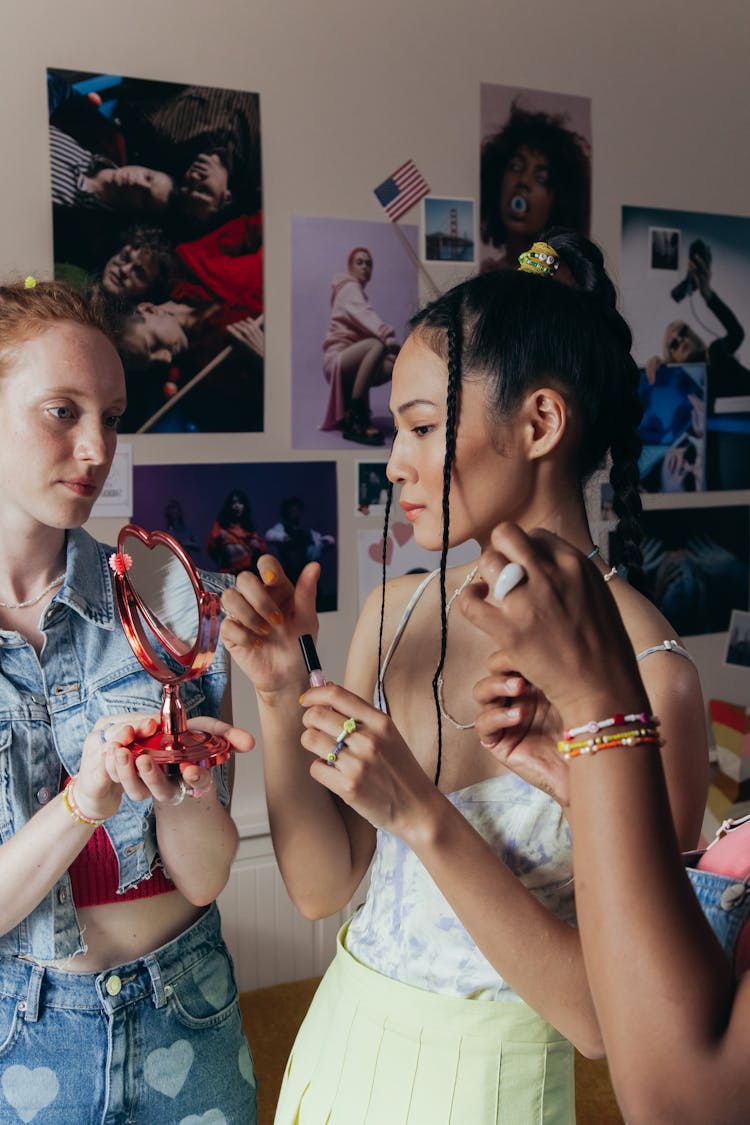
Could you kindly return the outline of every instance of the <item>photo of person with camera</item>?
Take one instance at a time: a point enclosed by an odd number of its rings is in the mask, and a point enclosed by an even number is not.
[[[705,461],[704,486],[707,490],[750,488],[750,352],[741,318],[750,298],[750,219],[626,207],[623,211],[623,257],[622,296],[625,314],[634,329],[634,355],[645,368],[647,378],[653,386],[663,365],[706,365],[705,418]],[[670,244],[677,252],[654,260],[654,233],[675,234]],[[675,317],[675,303],[681,315]]]

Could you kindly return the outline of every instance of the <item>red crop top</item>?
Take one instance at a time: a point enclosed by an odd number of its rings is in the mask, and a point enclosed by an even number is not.
[[[109,903],[130,901],[152,897],[175,890],[175,886],[165,875],[163,868],[156,866],[151,876],[143,880],[136,886],[121,894],[117,894],[119,871],[115,852],[103,827],[97,827],[88,842],[70,866],[68,871],[71,881],[74,905],[81,908]]]
[[[84,847],[69,867],[68,872],[71,882],[74,905],[79,908],[148,898],[176,890],[173,882],[167,878],[161,866],[154,867],[150,877],[144,879],[136,886],[120,894],[116,893],[119,882],[119,869],[116,855],[104,827],[97,827]],[[64,784],[68,784],[68,778],[64,777]]]

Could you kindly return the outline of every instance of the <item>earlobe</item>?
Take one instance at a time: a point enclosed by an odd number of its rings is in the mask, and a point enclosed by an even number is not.
[[[554,388],[538,388],[527,400],[528,437],[529,441],[528,451],[530,459],[537,459],[548,455],[559,446],[566,432],[568,420],[568,406],[563,396]]]

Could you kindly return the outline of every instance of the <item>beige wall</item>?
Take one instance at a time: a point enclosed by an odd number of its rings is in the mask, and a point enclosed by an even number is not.
[[[52,265],[44,69],[54,66],[251,89],[261,93],[266,250],[267,410],[265,435],[146,436],[133,439],[137,463],[323,458],[327,453],[298,454],[290,449],[289,218],[295,214],[381,219],[371,188],[410,155],[439,194],[475,197],[478,189],[479,83],[485,81],[587,95],[592,99],[594,160],[593,234],[605,247],[614,276],[618,275],[620,206],[629,204],[746,215],[750,180],[747,80],[750,7],[746,0],[620,0],[371,0],[62,0],[1,0],[0,17],[2,204],[0,211],[0,272],[48,274]],[[340,612],[323,619],[320,649],[332,674],[340,676],[357,603],[355,565],[341,566]],[[737,701],[748,696],[748,675],[722,669],[724,639],[700,638],[690,646],[700,659],[706,692]],[[235,810],[246,831],[264,822],[259,762],[241,761]],[[343,561],[354,548],[353,449],[339,455],[340,545]],[[249,691],[236,691],[238,720],[255,724]],[[118,524],[96,520],[94,533],[111,538]]]

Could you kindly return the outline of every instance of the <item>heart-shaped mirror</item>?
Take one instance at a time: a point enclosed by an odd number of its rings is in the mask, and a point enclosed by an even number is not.
[[[219,764],[228,758],[232,746],[223,737],[187,727],[185,712],[179,691],[179,684],[203,674],[210,665],[218,642],[221,611],[220,595],[205,590],[195,566],[181,545],[171,535],[161,531],[148,532],[135,524],[127,524],[119,533],[116,553],[109,560],[115,575],[115,591],[122,624],[131,647],[144,669],[162,685],[161,727],[152,737],[134,742],[133,751],[137,755],[147,752],[155,762],[165,767],[185,762],[208,767]],[[166,662],[159,648],[173,659],[177,667]]]

